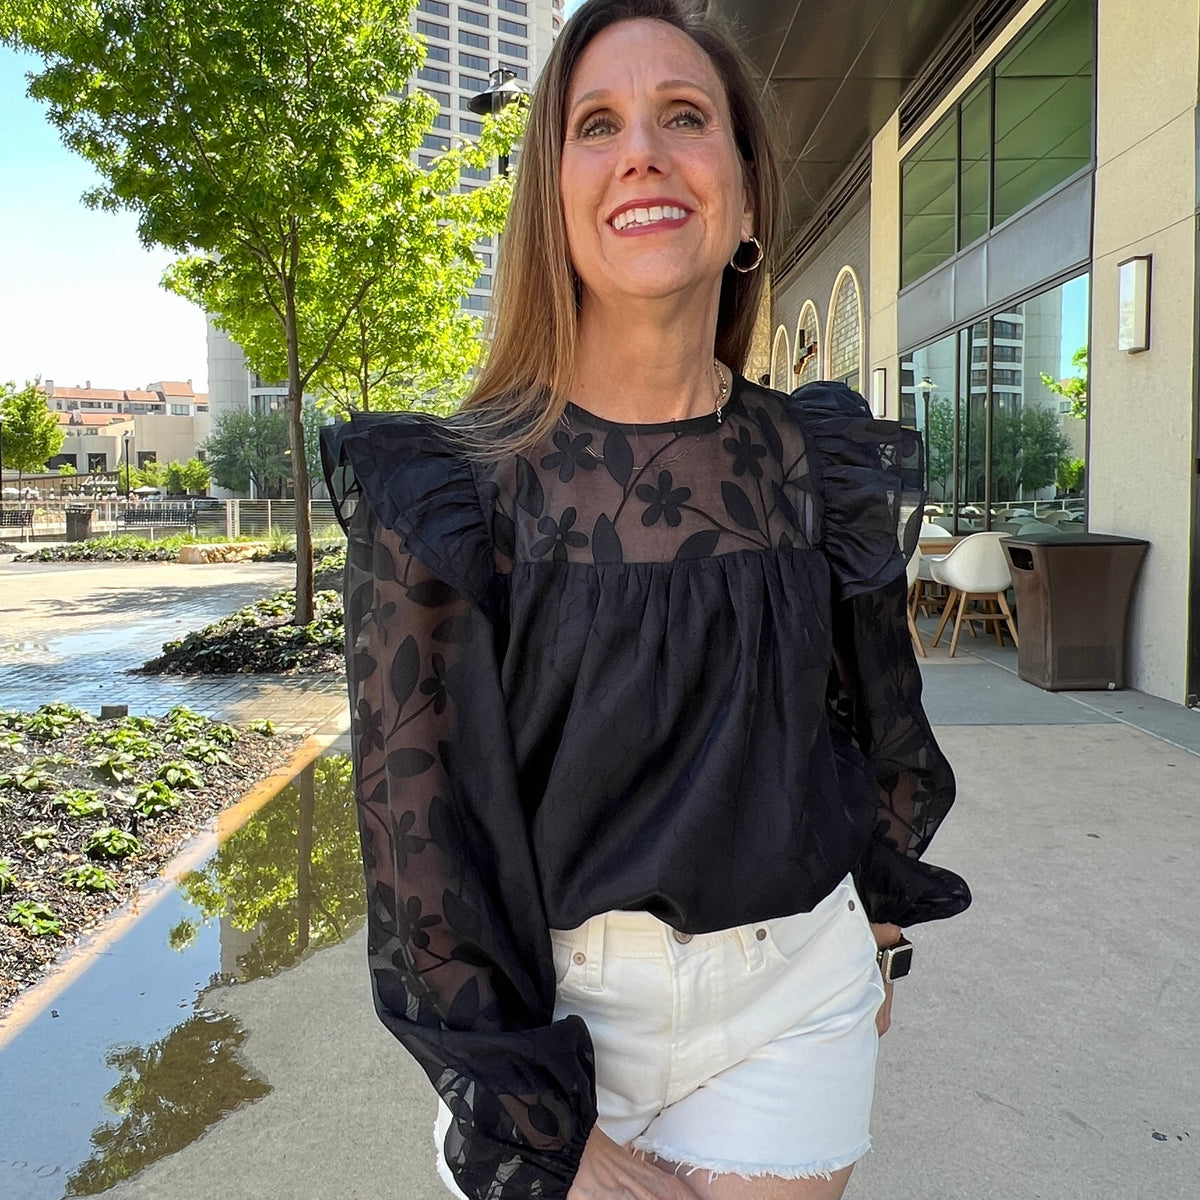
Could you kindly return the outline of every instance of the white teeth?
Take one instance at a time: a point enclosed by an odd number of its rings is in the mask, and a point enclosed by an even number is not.
[[[679,220],[687,217],[687,211],[677,206],[665,205],[646,208],[642,207],[625,210],[612,219],[612,225],[618,232],[632,225],[644,226],[666,220]]]

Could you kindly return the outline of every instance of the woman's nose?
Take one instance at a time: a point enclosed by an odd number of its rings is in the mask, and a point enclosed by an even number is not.
[[[630,121],[625,128],[618,172],[621,178],[636,178],[642,175],[667,174],[667,155],[659,127],[651,117]]]

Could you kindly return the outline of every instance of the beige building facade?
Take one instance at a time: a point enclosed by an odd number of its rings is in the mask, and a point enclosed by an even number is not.
[[[1149,544],[1130,624],[1129,685],[1184,705],[1200,694],[1200,585],[1197,578],[1197,416],[1200,390],[1200,7],[1195,0],[1162,0],[1149,9],[1126,0],[992,1],[945,8],[942,27],[912,35],[910,74],[888,102],[885,82],[853,80],[849,39],[845,81],[874,117],[858,141],[841,147],[846,167],[792,228],[773,282],[772,385],[789,390],[811,378],[841,378],[865,394],[877,412],[918,427],[926,437],[930,500],[959,533],[1028,518],[1146,539]],[[750,47],[777,86],[786,121],[805,118],[787,99],[805,73],[788,62],[783,36]],[[1130,314],[1144,309],[1149,315],[1149,348],[1126,348]],[[743,22],[762,5],[728,0],[724,7]],[[1069,380],[1086,376],[1086,407],[1071,402]],[[802,146],[788,186],[797,190],[804,165]]]

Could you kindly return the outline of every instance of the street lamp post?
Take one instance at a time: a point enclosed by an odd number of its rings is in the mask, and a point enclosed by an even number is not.
[[[923,405],[923,418],[922,435],[925,445],[925,487],[926,495],[929,495],[931,488],[931,464],[929,422],[931,395],[935,386],[931,378],[926,374],[917,386],[921,393]]]
[[[132,433],[126,432],[123,437],[124,451],[124,460],[126,472],[126,500],[128,505],[131,498],[130,450],[130,445],[132,438]]]
[[[521,82],[517,80],[515,72],[502,67],[489,72],[490,87],[486,90],[471,97],[467,103],[469,110],[478,115],[498,115],[503,108],[516,101],[523,95],[527,94],[527,90]],[[509,171],[509,155],[501,155],[499,159],[499,168],[501,175],[507,175]]]

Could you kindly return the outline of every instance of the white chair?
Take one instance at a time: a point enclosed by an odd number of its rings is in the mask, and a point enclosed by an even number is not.
[[[941,589],[935,582],[931,573],[932,563],[942,556],[938,555],[921,554],[918,566],[918,576],[916,585],[910,592],[914,617],[923,611],[928,616],[937,615],[934,611],[935,599],[933,592],[937,591],[940,599]],[[920,528],[919,542],[941,541],[952,542],[954,537],[950,530],[926,520]]]
[[[915,621],[916,603],[920,581],[919,572],[923,556],[918,544],[906,565],[908,590],[906,607],[908,628],[918,654],[922,657],[928,656],[920,633]]]
[[[933,579],[951,590],[932,644],[936,648],[953,611],[955,616],[950,655],[955,656],[963,622],[992,623],[998,643],[1003,644],[1002,623],[1006,624],[1015,645],[1019,645],[1016,625],[1005,595],[1012,583],[1009,562],[1001,542],[1008,535],[996,532],[980,532],[963,539],[947,554],[932,562],[930,568]],[[969,608],[971,601],[981,601],[995,606],[996,611]]]

